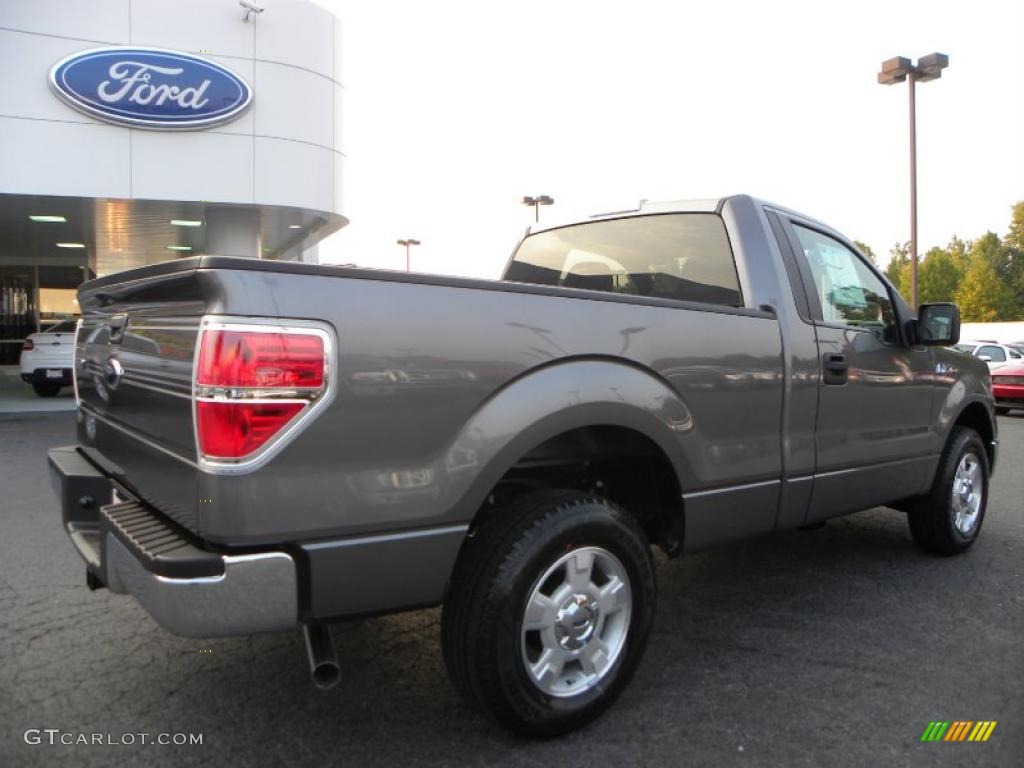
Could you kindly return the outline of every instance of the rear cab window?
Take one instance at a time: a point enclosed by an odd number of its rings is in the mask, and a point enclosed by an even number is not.
[[[639,216],[590,222],[539,232],[524,239],[506,270],[504,280],[535,284],[739,307],[742,299],[736,267],[723,220],[718,215],[707,213],[680,213]]]

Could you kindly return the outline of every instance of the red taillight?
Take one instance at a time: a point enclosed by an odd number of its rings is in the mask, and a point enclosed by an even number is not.
[[[30,339],[26,339],[23,344],[22,351],[32,351],[34,348],[34,342]]]
[[[301,403],[221,402],[197,402],[197,425],[200,449],[205,456],[217,458],[238,458],[255,452],[284,427],[305,405]]]
[[[274,388],[302,388],[322,386],[325,357],[323,340],[317,335],[253,332],[222,330],[210,330],[203,334],[197,373],[197,384],[209,386]]]
[[[251,329],[226,324],[223,328],[209,327],[202,332],[195,376],[195,410],[197,439],[201,460],[217,462],[222,460],[233,461],[252,456],[263,448],[290,423],[306,411],[312,410],[326,392],[327,335],[321,331],[299,332],[265,329],[256,326]]]

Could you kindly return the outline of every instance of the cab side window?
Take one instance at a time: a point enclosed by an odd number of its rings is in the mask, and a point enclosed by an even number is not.
[[[824,323],[844,325],[868,330],[884,343],[896,343],[899,339],[896,315],[887,286],[863,261],[856,253],[834,238],[794,223],[794,229],[812,276]]]

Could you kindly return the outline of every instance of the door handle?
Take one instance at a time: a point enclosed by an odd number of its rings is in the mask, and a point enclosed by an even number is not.
[[[825,353],[823,356],[823,383],[827,385],[842,385],[847,383],[849,364],[845,355],[838,353]]]

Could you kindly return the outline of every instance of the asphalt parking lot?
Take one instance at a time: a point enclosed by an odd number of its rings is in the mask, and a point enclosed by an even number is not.
[[[637,677],[615,707],[592,727],[559,740],[535,743],[509,738],[461,702],[447,681],[439,652],[439,610],[340,624],[334,631],[344,679],[336,690],[324,693],[311,687],[299,633],[204,641],[177,638],[161,630],[131,599],[85,589],[83,565],[62,532],[43,457],[46,447],[74,442],[71,414],[0,415],[0,765],[97,765],[302,764],[375,765],[744,766],[1021,765],[1024,740],[1024,414],[1000,418],[1002,449],[981,539],[967,555],[950,559],[928,557],[915,550],[901,513],[878,509],[833,522],[818,531],[785,533],[659,565],[660,604],[655,632]],[[26,745],[25,730],[50,728],[74,734],[202,733],[202,745]],[[919,743],[930,720],[997,720],[988,743]]]

